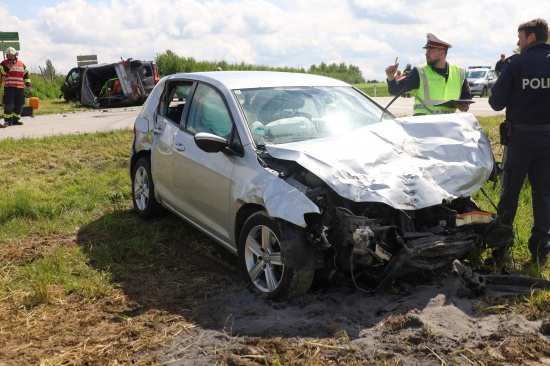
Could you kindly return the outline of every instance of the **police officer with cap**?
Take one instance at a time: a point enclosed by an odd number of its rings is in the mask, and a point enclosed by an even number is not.
[[[531,185],[534,223],[528,245],[533,261],[537,263],[544,263],[550,251],[550,83],[550,46],[547,42],[549,29],[547,21],[543,19],[535,19],[519,25],[517,45],[522,53],[507,58],[500,75],[492,90],[489,103],[494,110],[500,111],[506,108],[506,121],[501,127],[501,140],[505,145],[503,163],[502,190],[498,207],[498,213],[502,218],[504,223],[511,226],[516,214],[520,192],[527,176]]]
[[[385,71],[387,76],[388,90],[392,95],[400,95],[404,93],[411,92],[415,99],[413,115],[424,115],[448,113],[454,113],[457,108],[464,113],[469,110],[469,104],[463,103],[458,103],[453,107],[436,106],[439,104],[450,100],[465,99],[471,99],[472,97],[464,69],[449,63],[446,60],[448,49],[452,47],[450,43],[428,32],[425,48],[426,63],[413,68],[407,77],[397,80],[395,74],[399,65],[397,57],[394,65],[388,66]]]

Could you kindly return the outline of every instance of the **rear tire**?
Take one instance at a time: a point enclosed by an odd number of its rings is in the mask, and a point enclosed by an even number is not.
[[[281,254],[281,247],[293,245],[287,238],[294,237],[304,238],[304,235],[288,235],[293,231],[302,229],[280,220],[269,217],[265,211],[259,211],[250,216],[244,224],[240,235],[238,251],[239,265],[242,274],[251,285],[272,300],[279,301],[305,294],[310,289],[314,276],[315,268],[290,268],[284,264]]]
[[[137,162],[132,173],[132,196],[134,209],[138,216],[144,219],[149,219],[160,216],[164,212],[164,208],[157,201],[154,194],[154,184],[152,178],[150,161],[148,157],[142,157]]]

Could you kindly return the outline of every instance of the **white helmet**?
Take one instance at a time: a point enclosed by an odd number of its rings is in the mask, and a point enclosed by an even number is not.
[[[12,47],[8,47],[5,51],[6,55],[17,55],[17,51]]]

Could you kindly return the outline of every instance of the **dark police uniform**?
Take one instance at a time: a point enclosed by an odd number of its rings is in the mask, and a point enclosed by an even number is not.
[[[534,259],[545,261],[550,249],[550,84],[550,45],[542,41],[536,41],[531,44],[520,54],[507,59],[500,75],[493,88],[489,103],[494,110],[499,111],[506,108],[506,120],[511,123],[512,132],[504,152],[503,165],[502,189],[498,211],[505,224],[512,225],[517,209],[520,191],[527,176],[532,189],[534,223],[528,245]]]

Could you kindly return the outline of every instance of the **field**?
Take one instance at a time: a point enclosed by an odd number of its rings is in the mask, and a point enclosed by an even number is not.
[[[388,292],[372,293],[345,281],[332,286],[319,282],[308,295],[283,303],[274,303],[260,297],[245,287],[238,273],[235,258],[204,236],[172,215],[145,223],[133,213],[127,161],[132,131],[118,131],[111,133],[0,141],[0,188],[3,193],[0,203],[0,365],[367,365],[503,365],[546,364],[550,361],[549,324],[550,298],[547,292],[532,290],[520,296],[485,295],[462,297],[456,293],[456,279],[447,272],[437,275],[428,282],[396,285]],[[514,272],[546,277],[548,270],[529,263],[526,242],[532,222],[530,195],[525,188],[516,225],[518,239],[507,263]],[[479,118],[494,145],[497,161],[501,151],[495,140],[499,118]],[[498,201],[499,187],[488,183],[484,189],[493,203]],[[491,202],[480,192],[474,197],[484,209],[493,210]]]
[[[389,91],[388,93],[387,83],[383,82],[385,83],[369,83],[355,84],[354,86],[367,94],[372,97],[385,97],[390,96]]]

